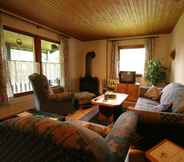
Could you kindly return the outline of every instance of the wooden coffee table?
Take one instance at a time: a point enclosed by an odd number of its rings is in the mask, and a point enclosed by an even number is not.
[[[98,105],[99,109],[99,120],[103,120],[104,115],[106,118],[107,116],[107,118],[109,122],[110,123],[114,121],[118,118],[119,114],[120,114],[119,111],[121,108],[121,106],[128,96],[127,94],[121,93],[112,93],[116,95],[116,98],[112,99],[109,99],[105,100],[104,94],[93,99],[91,100],[92,104]]]

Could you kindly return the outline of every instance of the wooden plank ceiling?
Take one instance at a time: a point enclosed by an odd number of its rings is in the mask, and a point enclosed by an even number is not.
[[[19,15],[48,26],[70,35],[81,40],[89,40],[109,38],[116,37],[131,36],[152,34],[167,33],[171,32],[178,20],[181,15],[184,8],[184,0],[0,0],[0,8],[10,11]]]

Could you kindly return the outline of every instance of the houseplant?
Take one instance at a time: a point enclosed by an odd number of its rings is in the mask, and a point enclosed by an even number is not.
[[[162,66],[160,61],[156,59],[151,59],[147,61],[146,66],[146,71],[145,76],[146,80],[148,80],[151,85],[156,85],[166,80],[166,68],[165,68]]]

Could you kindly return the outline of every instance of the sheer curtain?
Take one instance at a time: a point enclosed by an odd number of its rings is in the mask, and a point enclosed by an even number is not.
[[[145,40],[145,44],[146,56],[146,61],[147,61],[153,58],[154,54],[154,50],[155,42],[154,38],[149,38]]]
[[[13,95],[13,93],[10,81],[10,76],[8,68],[7,52],[5,46],[4,35],[3,30],[2,19],[0,14],[0,101],[1,105],[3,103],[7,103],[8,101],[8,97],[12,97]]]
[[[118,79],[119,71],[119,57],[118,46],[119,42],[117,41],[109,41],[108,43],[108,47],[109,63],[109,70],[107,79],[109,80],[110,79]]]
[[[61,38],[60,48],[61,56],[61,61],[64,62],[63,67],[60,68],[62,68],[61,72],[62,70],[62,74],[61,74],[63,77],[62,76],[63,80],[64,89],[66,92],[71,91],[72,91],[72,79],[71,79],[69,71],[70,71],[69,68],[70,70],[69,63],[69,52],[68,43],[68,39],[66,38]],[[63,58],[62,56],[63,53]]]
[[[147,38],[145,41],[145,47],[146,55],[145,64],[144,77],[146,73],[146,66],[147,62],[153,58],[154,56],[154,54],[155,50],[154,52],[155,46],[155,38]]]

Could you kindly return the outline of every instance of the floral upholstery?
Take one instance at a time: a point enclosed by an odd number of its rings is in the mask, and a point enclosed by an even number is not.
[[[136,119],[136,115],[132,112],[127,112],[122,115],[116,122],[112,131],[105,139],[98,134],[86,128],[80,127],[71,123],[68,121],[63,122],[61,121],[57,121],[47,118],[41,118],[33,116],[21,117],[13,118],[5,121],[0,124],[0,161],[5,162],[26,162],[92,162],[119,162],[124,160],[130,144],[130,139],[131,133],[135,130],[136,122],[133,122],[132,119]]]
[[[120,116],[114,125],[111,132],[109,134],[106,138],[106,140],[110,148],[113,153],[115,158],[116,158],[116,161],[120,161],[121,162],[124,160],[125,160],[127,154],[131,141],[132,138],[131,137],[133,133],[134,133],[136,129],[135,130],[137,123],[137,119],[138,119],[135,113],[130,112],[126,112],[126,117],[125,117],[122,115]]]

